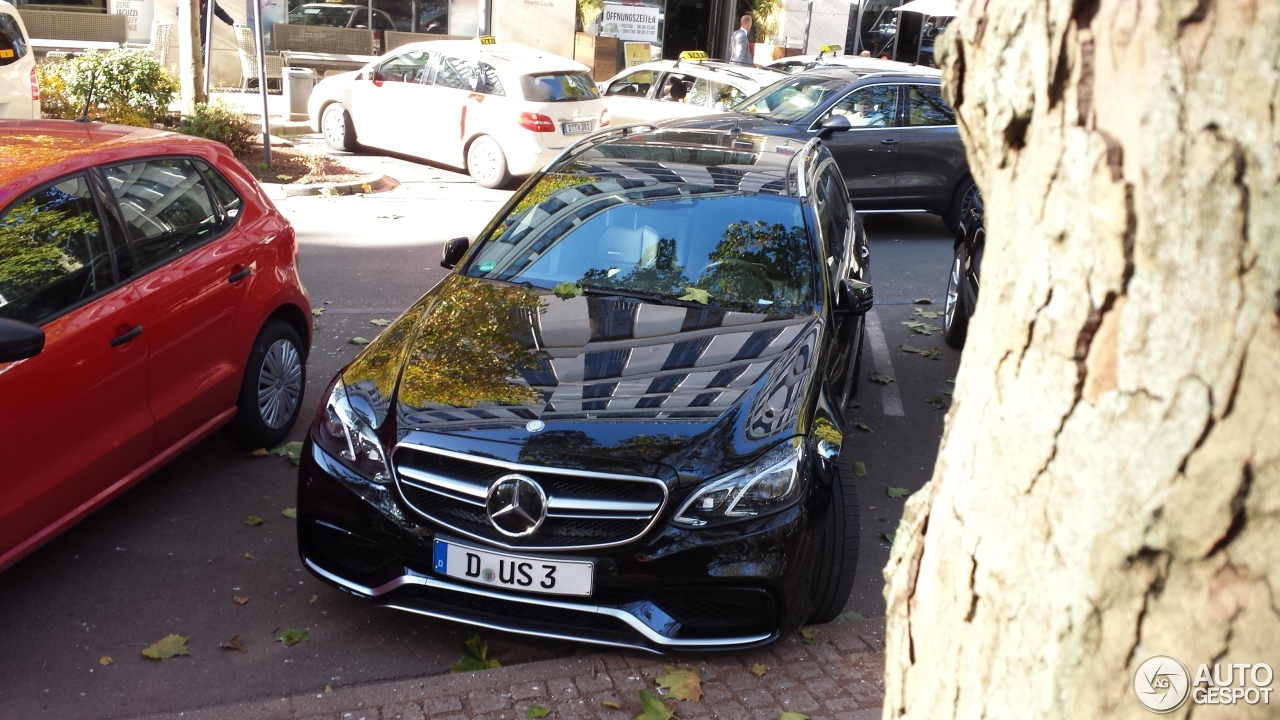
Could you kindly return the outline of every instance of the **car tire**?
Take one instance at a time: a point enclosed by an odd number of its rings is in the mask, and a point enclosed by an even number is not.
[[[327,144],[331,149],[352,152],[357,149],[356,134],[349,112],[341,103],[335,102],[325,108],[321,120],[321,130]]]
[[[480,136],[473,141],[467,150],[467,169],[472,178],[480,185],[489,188],[498,188],[507,184],[511,179],[505,155],[499,144],[491,136]]]
[[[228,434],[236,441],[250,448],[272,447],[280,443],[290,432],[299,415],[306,383],[306,358],[299,335],[293,327],[282,320],[272,319],[264,324],[251,348],[237,402],[237,415],[228,428]]]
[[[953,234],[958,230],[963,220],[967,219],[969,210],[976,204],[980,202],[980,192],[972,178],[967,176],[960,183],[953,197],[950,205],[942,216],[946,229]]]
[[[831,622],[841,614],[850,596],[856,572],[859,548],[860,522],[856,491],[851,474],[837,463],[834,467],[829,507],[816,554],[812,588],[813,610],[808,624],[819,624]]]
[[[967,327],[970,313],[963,286],[966,276],[968,260],[966,246],[962,241],[956,244],[948,275],[947,289],[944,301],[944,321],[943,334],[945,342],[950,346],[957,349],[963,348],[967,332]]]

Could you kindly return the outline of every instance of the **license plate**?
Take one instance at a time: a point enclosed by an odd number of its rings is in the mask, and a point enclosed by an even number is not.
[[[562,123],[562,130],[564,135],[568,135],[588,133],[592,131],[594,123],[590,120],[585,122],[566,122]]]
[[[486,551],[437,539],[434,542],[434,568],[436,572],[452,578],[487,586],[547,594],[588,596],[592,593],[593,575],[593,562],[553,560]]]

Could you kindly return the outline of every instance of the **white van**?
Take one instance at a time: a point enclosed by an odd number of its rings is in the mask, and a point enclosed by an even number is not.
[[[0,0],[0,118],[29,119],[39,119],[41,115],[35,57],[22,21],[14,6],[5,0]]]

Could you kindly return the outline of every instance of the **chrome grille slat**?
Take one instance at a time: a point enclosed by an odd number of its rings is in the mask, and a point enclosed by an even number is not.
[[[392,468],[402,499],[413,511],[437,524],[475,540],[513,550],[544,551],[606,548],[630,542],[646,534],[657,522],[667,501],[667,485],[657,478],[513,463],[409,443],[400,443],[392,453]],[[501,476],[515,472],[535,479],[547,494],[547,520],[531,537],[515,539],[500,534],[488,521],[484,507],[490,486]]]

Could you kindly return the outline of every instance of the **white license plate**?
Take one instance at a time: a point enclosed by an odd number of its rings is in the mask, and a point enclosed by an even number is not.
[[[591,120],[586,122],[566,122],[562,123],[562,130],[564,135],[568,135],[588,133],[592,131],[594,123]]]
[[[593,562],[556,560],[498,553],[455,544],[436,539],[434,543],[434,569],[440,574],[481,585],[546,594],[591,596],[593,581]]]

